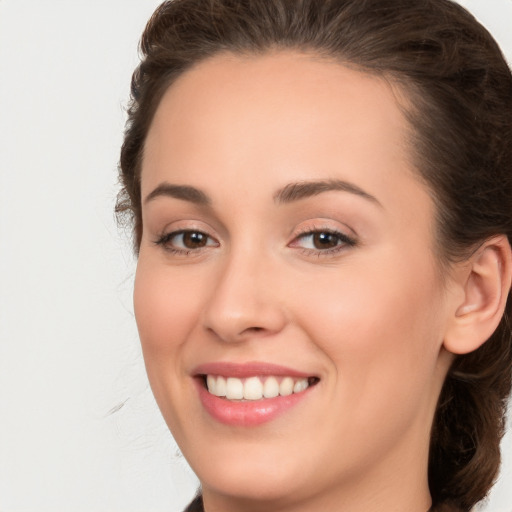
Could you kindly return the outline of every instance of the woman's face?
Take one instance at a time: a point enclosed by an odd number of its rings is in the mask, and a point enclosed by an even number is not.
[[[182,451],[201,480],[205,496],[258,499],[281,504],[334,497],[354,512],[365,495],[364,510],[385,510],[389,493],[406,492],[427,503],[426,471],[429,433],[438,394],[450,359],[441,347],[450,311],[449,284],[443,283],[434,252],[434,216],[432,200],[412,168],[407,125],[388,82],[312,56],[283,52],[255,57],[217,56],[194,67],[170,87],[161,101],[147,138],[142,169],[143,232],[135,284],[135,311],[150,383],[162,412]]]

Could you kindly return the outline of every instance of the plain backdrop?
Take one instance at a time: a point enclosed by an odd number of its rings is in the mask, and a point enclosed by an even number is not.
[[[135,265],[128,234],[117,228],[112,214],[117,190],[117,166],[131,73],[137,62],[137,41],[158,0],[0,0],[0,512],[179,512],[195,492],[197,481],[184,461],[159,414],[147,384],[133,316],[131,296]],[[512,62],[512,0],[469,0],[463,1],[493,33]],[[489,512],[512,512],[512,437],[509,432],[502,445],[505,461],[499,482],[485,510]]]

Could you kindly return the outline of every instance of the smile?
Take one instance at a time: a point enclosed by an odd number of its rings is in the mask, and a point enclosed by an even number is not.
[[[275,376],[269,376],[261,377],[255,376],[243,379],[241,378],[206,375],[206,385],[209,393],[218,397],[224,397],[228,400],[246,400],[250,401],[274,398],[280,396],[287,396],[305,391],[311,385],[315,383],[314,378],[294,378],[290,376],[283,377]]]
[[[308,401],[308,397],[321,379],[293,369],[268,363],[249,363],[239,364],[223,362],[205,364],[194,369],[193,374],[202,407],[209,417],[225,425],[241,427],[254,427],[271,421],[277,417],[297,407],[299,403]]]

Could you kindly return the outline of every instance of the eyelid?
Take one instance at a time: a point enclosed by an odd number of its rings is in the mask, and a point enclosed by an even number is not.
[[[326,256],[336,254],[344,251],[358,244],[358,237],[354,234],[350,235],[340,228],[326,225],[327,224],[321,223],[302,227],[294,233],[292,241],[287,245],[290,247],[300,249],[307,255]],[[325,233],[337,237],[340,243],[332,247],[321,248],[301,247],[299,241],[304,239],[321,233]],[[353,230],[347,227],[353,234]]]
[[[214,247],[218,247],[220,244],[218,240],[205,229],[199,228],[193,226],[181,227],[176,226],[174,229],[165,228],[157,238],[153,241],[154,245],[161,246],[163,249],[172,254],[186,256],[192,253],[196,254],[200,253],[209,248]],[[207,238],[206,245],[202,246],[194,247],[189,248],[171,244],[172,240],[177,237],[185,235],[188,233],[194,233],[203,235]]]

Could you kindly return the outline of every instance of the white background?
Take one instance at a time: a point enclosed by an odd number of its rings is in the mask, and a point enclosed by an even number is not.
[[[159,414],[147,384],[132,312],[131,293],[135,265],[127,235],[117,230],[112,212],[116,193],[116,171],[131,73],[137,62],[137,41],[147,20],[159,1],[153,0],[0,0],[0,512],[180,512],[195,491],[196,481],[175,446]],[[494,34],[512,62],[512,0],[463,0]],[[505,463],[499,483],[485,511],[512,512],[512,437],[509,433],[503,444]]]

